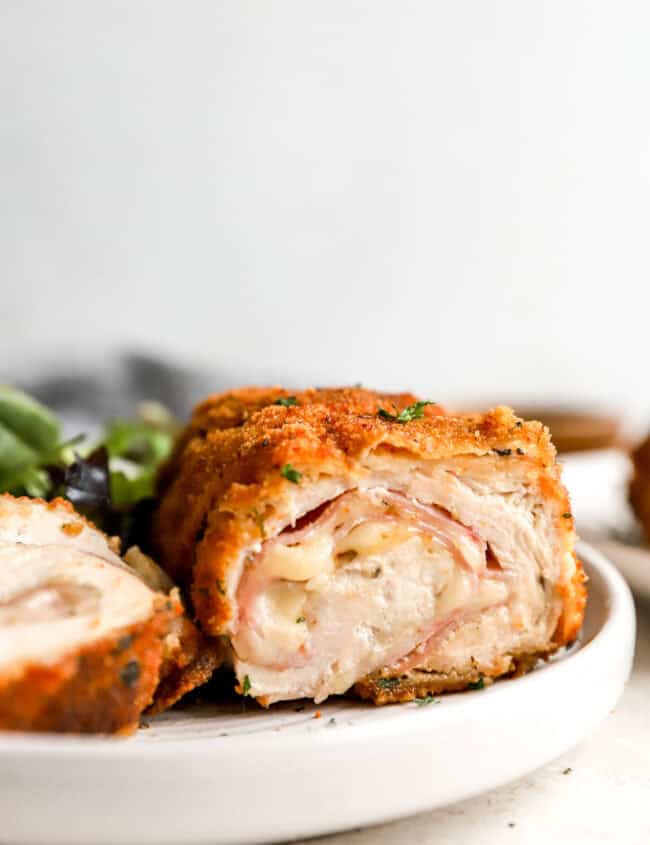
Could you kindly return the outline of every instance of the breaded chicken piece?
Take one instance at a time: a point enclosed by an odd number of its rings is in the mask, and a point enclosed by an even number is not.
[[[119,556],[119,545],[74,511],[70,503],[60,499],[50,502],[4,495],[0,497],[0,729],[41,731],[127,733],[136,729],[140,715],[154,700],[157,707],[174,702],[188,687],[188,678],[197,676],[191,664],[200,661],[203,666],[204,638],[185,616],[177,589],[150,587]]]
[[[220,640],[206,638],[184,612],[174,616],[164,640],[164,657],[160,672],[160,679],[155,691],[153,702],[146,713],[154,715],[172,707],[187,693],[201,686],[209,680],[215,670],[224,662],[226,654],[223,644]],[[165,594],[176,604],[180,604],[179,593],[172,579],[149,557],[134,545],[125,554],[123,559],[152,590]]]
[[[575,537],[569,502],[546,428],[535,422],[524,423],[505,407],[481,415],[448,416],[436,406],[419,404],[411,394],[391,396],[360,389],[311,390],[295,394],[279,389],[249,388],[210,398],[198,407],[161,479],[161,498],[154,522],[154,538],[163,566],[191,591],[195,611],[205,633],[227,637],[240,690],[264,703],[306,697],[319,701],[350,689],[378,703],[406,700],[487,681],[500,675],[523,671],[576,636],[583,617],[586,594],[582,569],[573,552]]]

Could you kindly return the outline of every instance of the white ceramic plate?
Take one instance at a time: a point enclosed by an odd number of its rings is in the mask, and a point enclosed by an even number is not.
[[[457,801],[515,779],[555,758],[588,734],[616,705],[632,663],[635,622],[630,590],[612,565],[599,553],[584,545],[580,551],[590,578],[590,596],[583,636],[572,650],[522,678],[500,682],[485,690],[449,695],[430,705],[409,704],[378,708],[340,698],[319,708],[323,716],[315,719],[315,705],[296,713],[295,704],[264,711],[251,703],[228,708],[213,705],[169,713],[152,721],[149,729],[126,741],[4,734],[0,738],[0,839],[4,843],[40,843],[74,845],[137,843],[262,843],[312,835],[380,822]]]
[[[611,449],[564,455],[559,456],[563,466],[563,479],[570,492],[573,512],[576,517],[578,532],[613,562],[621,572],[634,592],[650,600],[650,548],[644,544],[641,530],[628,503],[628,480],[633,468],[628,455],[620,450]]]
[[[623,575],[634,593],[650,600],[650,549],[646,547],[623,542],[619,540],[598,537],[593,539],[592,543],[597,549],[611,560]]]

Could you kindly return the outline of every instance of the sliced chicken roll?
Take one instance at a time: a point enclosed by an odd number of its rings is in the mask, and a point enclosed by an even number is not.
[[[377,703],[404,700],[485,683],[501,675],[524,671],[577,636],[585,604],[584,576],[574,553],[573,518],[547,430],[537,422],[524,423],[505,407],[480,416],[449,417],[407,395],[391,397],[361,390],[308,391],[300,394],[254,389],[212,399],[200,406],[162,480],[162,498],[155,522],[155,537],[165,566],[190,587],[196,611],[206,633],[227,636],[240,690],[264,703],[306,697],[319,700],[352,689]]]
[[[118,545],[76,513],[69,503],[59,499],[51,503],[0,495],[0,729],[78,732],[128,732],[136,728],[142,711],[151,704],[162,676],[172,676],[197,658],[199,634],[184,616],[177,589],[167,595],[156,586],[152,590],[137,573],[119,558]]]

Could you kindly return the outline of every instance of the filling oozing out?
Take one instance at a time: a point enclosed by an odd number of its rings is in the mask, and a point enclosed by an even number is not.
[[[366,674],[399,661],[423,643],[431,643],[456,623],[508,603],[510,580],[483,539],[440,507],[428,506],[386,487],[348,491],[264,544],[258,553],[249,557],[237,591],[238,620],[231,639],[240,675],[250,672],[251,691],[271,701],[304,695],[320,700],[333,693],[341,693]]]

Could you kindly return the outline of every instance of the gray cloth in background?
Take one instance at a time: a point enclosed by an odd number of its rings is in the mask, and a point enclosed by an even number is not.
[[[27,374],[11,379],[12,383],[33,395],[57,413],[63,421],[66,436],[82,432],[91,437],[99,433],[104,422],[116,417],[134,417],[138,402],[145,400],[157,400],[184,421],[196,403],[210,393],[224,389],[231,383],[223,375],[179,366],[145,354],[125,352],[100,363],[94,362],[85,365],[77,361],[62,360],[53,369],[51,361],[47,368],[38,369],[38,375]]]

